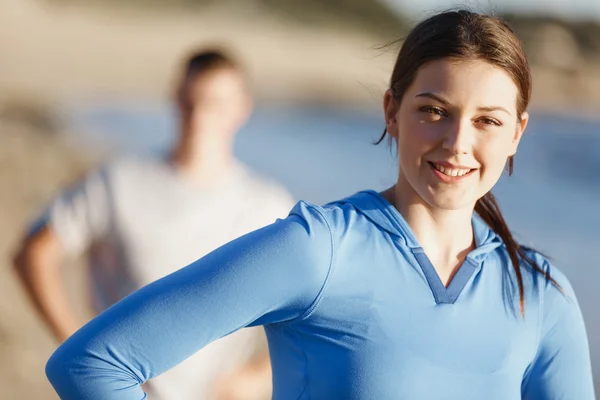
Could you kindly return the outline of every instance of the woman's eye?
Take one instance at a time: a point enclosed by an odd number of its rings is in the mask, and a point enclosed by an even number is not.
[[[498,126],[502,126],[502,123],[496,119],[485,117],[486,118],[481,118],[479,121],[486,125]]]
[[[427,113],[439,116],[446,116],[446,113],[441,109],[440,108],[427,106],[428,107],[422,107],[420,110]]]

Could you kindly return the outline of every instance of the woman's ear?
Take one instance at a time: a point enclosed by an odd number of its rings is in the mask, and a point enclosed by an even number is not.
[[[386,130],[389,135],[393,137],[397,137],[397,117],[398,105],[396,101],[393,96],[392,90],[388,89],[385,93],[383,103],[385,120],[386,122]]]
[[[521,118],[517,125],[517,128],[512,142],[513,146],[511,150],[510,155],[513,156],[515,155],[519,144],[523,134],[527,126],[529,119],[529,114],[525,111],[521,116]]]

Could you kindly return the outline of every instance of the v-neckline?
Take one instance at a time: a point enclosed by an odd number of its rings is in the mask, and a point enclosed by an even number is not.
[[[363,193],[372,195],[384,207],[378,212],[383,212],[388,220],[385,224],[378,218],[374,218],[389,232],[391,222],[396,234],[400,232],[415,258],[424,276],[437,304],[454,304],[460,294],[479,268],[483,260],[481,255],[485,255],[487,251],[495,248],[499,245],[498,238],[487,225],[483,226],[484,222],[473,218],[473,232],[475,240],[475,249],[470,252],[449,282],[448,286],[444,285],[438,273],[426,254],[407,222],[398,210],[378,192],[370,190]],[[370,210],[371,215],[375,210]]]
[[[458,269],[449,282],[448,286],[444,285],[437,271],[425,253],[422,247],[412,249],[412,252],[424,275],[431,290],[437,304],[453,304],[476,271],[479,267],[479,263],[475,262],[467,256],[464,262]]]

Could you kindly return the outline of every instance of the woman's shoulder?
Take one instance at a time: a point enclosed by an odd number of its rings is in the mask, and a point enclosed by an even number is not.
[[[526,273],[525,275],[533,284],[538,290],[541,299],[546,307],[555,307],[568,306],[569,303],[577,303],[575,292],[567,275],[557,264],[553,259],[539,251],[525,245],[521,245],[520,247],[527,259],[523,261],[522,270]]]
[[[527,258],[527,263],[524,267],[532,273],[536,273],[543,276],[551,276],[559,283],[568,284],[569,282],[566,276],[557,265],[557,263],[549,256],[540,251],[525,245],[520,245],[520,249]],[[551,283],[551,281],[547,279],[543,280],[547,284]],[[534,268],[532,264],[534,264],[539,268]]]
[[[289,214],[294,215],[314,224],[324,224],[333,232],[343,233],[347,231],[350,225],[355,228],[365,222],[371,224],[370,211],[379,207],[377,204],[371,205],[367,211],[364,203],[374,203],[369,191],[364,191],[319,205],[304,200],[298,201]]]
[[[575,293],[568,277],[552,258],[541,252],[528,246],[520,245],[520,272],[523,285],[525,305],[527,315],[537,315],[541,318],[540,322],[545,320],[545,316],[549,313],[557,316],[579,312],[579,307]],[[494,250],[500,268],[497,270],[502,278],[505,296],[511,300],[517,312],[519,301],[519,280],[511,262],[508,251],[503,243]]]

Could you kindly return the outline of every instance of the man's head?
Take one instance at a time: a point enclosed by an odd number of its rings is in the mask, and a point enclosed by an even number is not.
[[[230,140],[246,121],[252,109],[252,102],[245,76],[238,63],[220,50],[209,49],[191,54],[184,66],[182,74],[177,87],[176,98],[179,113],[182,120],[183,135],[192,136],[187,139],[196,139],[200,136],[211,135],[216,139],[220,138]]]

